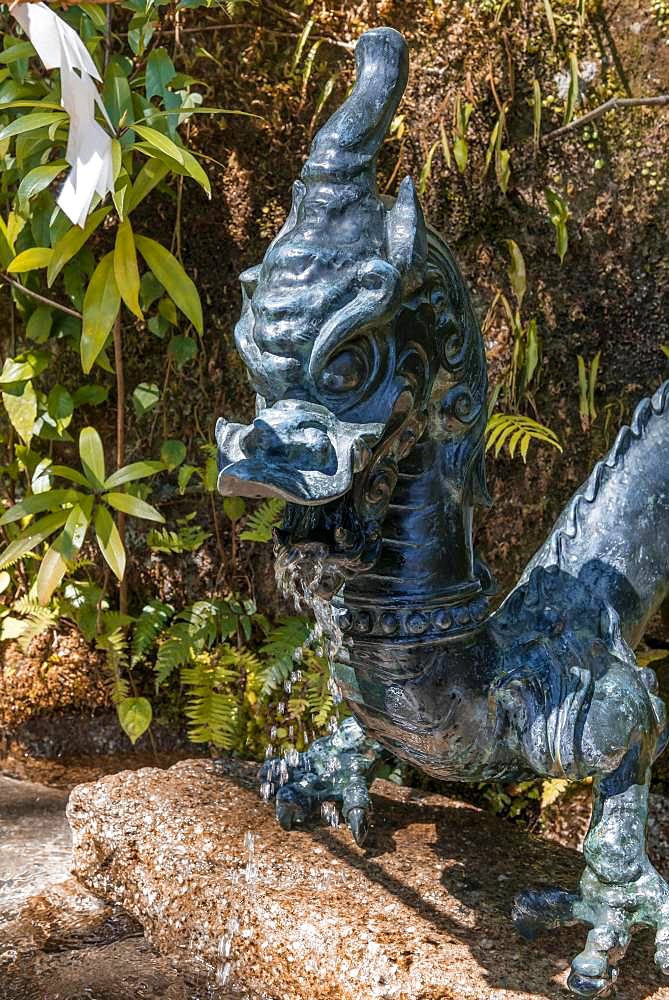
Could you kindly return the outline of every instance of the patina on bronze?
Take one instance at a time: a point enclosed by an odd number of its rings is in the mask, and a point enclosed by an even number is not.
[[[519,931],[528,936],[563,923],[582,921],[591,926],[585,948],[573,961],[569,987],[580,997],[604,996],[610,989],[635,924],[656,928],[656,962],[669,974],[669,887],[648,861],[645,843],[650,766],[667,740],[666,718],[652,669],[639,669],[632,650],[667,591],[669,560],[669,383],[642,402],[610,452],[574,496],[516,586],[496,613],[489,614],[490,574],[472,548],[472,515],[476,504],[487,504],[484,463],[487,378],[482,339],[461,274],[444,240],[426,226],[411,178],[404,179],[394,202],[376,194],[375,158],[407,82],[407,47],[400,33],[384,28],[363,34],[356,49],[357,81],[351,95],[314,138],[309,158],[294,187],[291,213],[260,264],[241,275],[244,299],[235,339],[257,394],[257,416],[249,427],[219,421],[220,489],[223,494],[284,497],[289,503],[276,545],[282,574],[337,609],[345,643],[335,675],[352,714],[332,737],[320,740],[288,764],[267,763],[262,777],[276,795],[277,815],[284,828],[306,820],[326,800],[336,800],[358,843],[368,834],[368,788],[380,761],[392,754],[443,780],[518,780],[532,776],[594,779],[594,811],[584,850],[585,872],[577,891],[541,887],[518,896],[514,916]]]

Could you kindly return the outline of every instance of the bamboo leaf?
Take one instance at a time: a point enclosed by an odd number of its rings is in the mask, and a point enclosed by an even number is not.
[[[38,166],[29,171],[22,179],[18,189],[17,194],[19,201],[25,203],[31,198],[35,196],[50,185],[53,180],[68,166],[67,162],[63,160],[59,160],[51,163]]]
[[[105,462],[103,444],[98,432],[94,427],[88,426],[82,429],[79,439],[79,452],[82,465],[86,476],[96,489],[101,488],[105,480]]]
[[[169,167],[162,160],[156,159],[150,159],[143,166],[139,172],[133,184],[132,191],[128,199],[127,211],[130,212],[134,210],[155,187],[159,184],[169,171]]]
[[[91,213],[83,229],[75,225],[57,241],[53,248],[53,253],[47,269],[47,285],[51,286],[62,269],[80,250],[110,211],[110,207],[108,205]]]
[[[104,488],[109,490],[129,482],[133,482],[152,475],[164,470],[164,463],[156,461],[140,461],[123,467],[110,475],[104,482]]]
[[[139,125],[135,123],[132,128],[151,146],[158,151],[163,153],[183,166],[184,162],[183,155],[183,149],[162,133],[146,125]]]
[[[50,547],[42,558],[36,580],[35,586],[40,604],[44,606],[48,603],[53,593],[61,582],[67,570],[67,564],[56,546],[60,537],[55,543]]]
[[[130,221],[126,218],[118,227],[113,258],[113,268],[116,285],[123,300],[130,311],[139,318],[144,318],[139,303],[140,279],[139,275],[134,237]]]
[[[544,0],[544,5],[545,11],[553,46],[557,45],[557,34],[554,16],[550,0]]]
[[[150,269],[177,306],[193,324],[201,335],[203,331],[202,307],[196,287],[181,265],[171,253],[154,240],[143,236],[135,236],[135,244]]]
[[[84,297],[83,308],[83,319],[80,346],[82,368],[84,372],[89,373],[103,348],[119,311],[121,299],[114,275],[114,253],[107,253],[97,266],[90,280]]]
[[[105,560],[118,579],[122,580],[125,570],[126,558],[125,551],[118,530],[114,521],[106,507],[99,505],[96,510],[94,520],[95,532],[98,545]]]
[[[542,98],[540,85],[538,80],[534,78],[533,85],[533,140],[535,149],[538,149],[540,141],[542,109]]]
[[[25,517],[49,510],[54,511],[67,505],[82,502],[86,497],[77,491],[65,489],[52,489],[41,493],[31,494],[5,511],[0,520],[0,526],[16,522]]]
[[[69,515],[69,508],[49,514],[32,523],[0,553],[0,569],[13,564],[44,541],[64,524]]]
[[[568,124],[572,120],[576,106],[579,100],[579,75],[578,60],[575,52],[569,52],[569,83],[566,103],[564,117],[564,124]]]
[[[505,241],[511,258],[511,264],[507,273],[513,290],[516,297],[518,308],[521,309],[527,285],[526,278],[526,268],[524,259],[521,251],[517,244],[514,240],[509,239]]]
[[[18,254],[7,266],[8,273],[24,273],[36,269],[47,267],[50,263],[53,252],[52,248],[40,247],[32,247]]]
[[[103,495],[103,499],[115,509],[135,517],[142,518],[160,523],[164,523],[165,519],[153,506],[138,498],[126,493],[114,492],[110,492]]]
[[[1,129],[0,130],[0,142],[13,136],[26,133],[37,129],[54,125],[58,126],[65,123],[68,117],[65,113],[43,112],[38,112],[31,114],[23,115]]]

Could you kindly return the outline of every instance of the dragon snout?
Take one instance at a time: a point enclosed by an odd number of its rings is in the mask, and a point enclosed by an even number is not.
[[[343,495],[351,486],[353,474],[361,470],[371,458],[373,445],[380,439],[384,429],[384,424],[361,424],[341,421],[330,411],[321,405],[300,400],[282,400],[273,406],[262,410],[250,425],[233,424],[219,420],[216,435],[219,452],[219,490],[222,494],[255,497],[277,496],[301,505],[324,504]]]
[[[241,436],[239,444],[242,452],[247,459],[254,459],[270,462],[289,463],[298,471],[319,471],[332,474],[336,472],[337,462],[336,452],[325,428],[314,423],[299,424],[295,426],[273,425],[265,419],[257,418],[247,431]]]

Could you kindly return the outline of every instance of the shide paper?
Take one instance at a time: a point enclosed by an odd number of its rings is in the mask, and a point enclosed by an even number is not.
[[[59,69],[61,76],[61,104],[70,117],[70,128],[65,158],[72,167],[56,203],[74,224],[84,227],[95,192],[102,198],[113,189],[111,137],[95,119],[95,107],[98,107],[111,128],[111,124],[95,82],[102,81],[89,52],[76,32],[44,3],[21,3],[10,8],[12,14],[24,31],[47,69]]]

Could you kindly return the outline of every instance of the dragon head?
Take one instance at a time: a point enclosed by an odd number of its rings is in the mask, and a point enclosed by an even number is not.
[[[408,61],[406,41],[394,29],[380,28],[364,33],[356,47],[357,81],[349,97],[316,135],[300,179],[294,183],[291,213],[260,264],[242,273],[243,307],[234,335],[257,396],[256,418],[247,426],[219,420],[216,431],[220,459],[218,489],[225,495],[284,498],[288,503],[283,528],[278,532],[279,562],[331,593],[346,576],[371,566],[379,554],[381,524],[395,485],[398,464],[426,430],[436,383],[440,388],[438,420],[446,432],[449,419],[469,425],[481,415],[481,392],[436,378],[441,373],[458,371],[472,347],[467,331],[476,326],[458,270],[444,243],[427,228],[412,180],[405,178],[394,201],[376,194],[376,157],[406,85]]]

